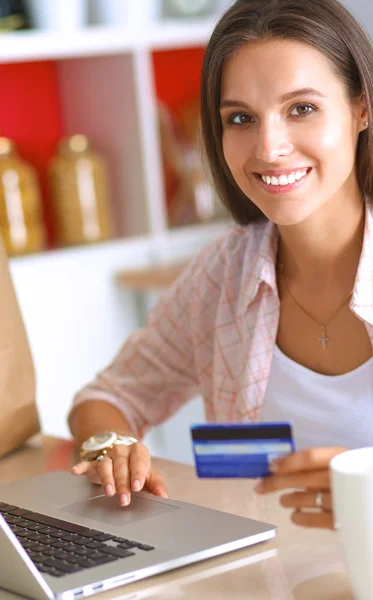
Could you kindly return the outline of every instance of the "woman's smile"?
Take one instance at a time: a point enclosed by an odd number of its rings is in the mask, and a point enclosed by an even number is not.
[[[254,173],[254,176],[258,184],[267,192],[271,194],[284,194],[289,193],[297,189],[301,186],[305,184],[311,174],[312,168],[299,169],[291,171],[286,175],[285,174],[271,175],[258,173]]]

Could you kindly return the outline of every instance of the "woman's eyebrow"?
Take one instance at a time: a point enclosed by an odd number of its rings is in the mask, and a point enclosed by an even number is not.
[[[286,93],[279,97],[279,102],[284,103],[296,97],[301,96],[310,96],[322,98],[327,98],[322,93],[313,88],[307,87],[308,88],[303,88]],[[243,101],[230,99],[227,99],[222,101],[220,105],[220,109],[227,108],[239,107],[243,107],[249,109],[249,105]]]
[[[312,96],[321,98],[325,98],[327,97],[320,92],[315,89],[310,87],[305,87],[307,88],[303,88],[290,92],[286,93],[279,98],[279,102],[283,103],[290,100],[295,97],[300,96]]]

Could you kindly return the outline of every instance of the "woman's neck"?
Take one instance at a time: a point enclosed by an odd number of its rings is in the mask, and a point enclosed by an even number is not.
[[[348,200],[343,201],[340,197],[332,198],[322,207],[305,221],[294,226],[279,226],[279,234],[278,261],[283,264],[286,279],[309,294],[317,294],[338,288],[342,291],[350,287],[352,289],[355,279],[363,242],[365,221],[365,204],[358,193],[354,201]]]

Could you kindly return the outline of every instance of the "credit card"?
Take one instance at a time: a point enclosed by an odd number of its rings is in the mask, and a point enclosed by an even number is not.
[[[191,432],[196,470],[198,477],[205,478],[261,478],[270,475],[269,467],[271,460],[287,455],[295,451],[291,424],[286,422],[275,422],[271,423],[246,424],[196,424],[191,426]]]

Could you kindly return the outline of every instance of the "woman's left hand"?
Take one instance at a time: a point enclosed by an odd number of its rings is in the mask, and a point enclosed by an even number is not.
[[[281,496],[280,501],[284,507],[293,509],[291,518],[294,523],[301,526],[334,529],[334,522],[331,492],[329,464],[333,457],[348,449],[340,447],[329,447],[325,448],[315,448],[296,452],[273,462],[271,466],[272,475],[266,477],[256,486],[255,491],[262,494],[289,489],[296,490]],[[316,500],[319,492],[321,491],[322,507],[317,507]],[[318,508],[317,512],[308,510]]]

